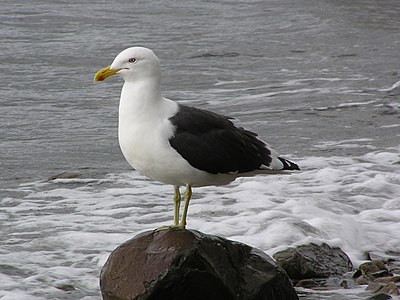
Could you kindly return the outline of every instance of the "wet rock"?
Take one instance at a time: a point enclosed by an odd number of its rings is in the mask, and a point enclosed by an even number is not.
[[[215,236],[207,235],[196,231],[171,229],[167,230],[145,232],[124,243],[112,252],[102,270],[101,274],[100,283],[103,299],[108,300],[144,300],[167,299],[182,300],[180,299],[203,300],[223,299],[228,300],[241,299],[245,300],[278,299],[298,299],[289,279],[284,271],[268,256],[263,252],[247,245],[231,241]]]
[[[283,251],[275,253],[273,256],[277,262],[287,273],[290,278],[297,280],[311,278],[327,278],[327,277],[340,275],[353,270],[353,266],[348,256],[339,248],[332,248],[326,244],[319,245],[313,244],[297,246],[296,248],[289,248]]]
[[[296,283],[295,287],[312,288],[320,287],[322,285],[319,282],[314,279],[302,279]]]
[[[389,283],[391,282],[400,283],[400,275],[396,275],[398,276],[384,277],[378,278],[373,281],[377,282]]]
[[[346,289],[350,287],[349,286],[348,280],[343,280],[340,282],[340,286]]]
[[[393,298],[389,295],[383,293],[380,293],[376,294],[366,299],[371,300],[392,300]]]
[[[57,286],[56,287],[56,288],[61,290],[67,292],[75,291],[76,289],[76,287],[70,284],[62,284]]]
[[[398,296],[400,293],[399,289],[400,281],[400,276],[393,276],[392,272],[387,268],[388,260],[379,259],[379,260],[367,262],[360,265],[358,269],[354,274],[353,277],[357,283],[362,285],[367,284],[366,290],[376,294],[370,297],[369,299],[392,299],[391,295]]]
[[[305,288],[319,290],[335,290],[343,288],[346,289],[352,288],[356,286],[353,279],[349,278],[346,279],[342,277],[333,276],[335,277],[323,278],[303,279],[298,281],[294,281],[296,289],[297,288]]]
[[[379,282],[374,282],[376,281],[372,282],[367,286],[366,290],[371,291],[369,292],[375,293],[379,292],[383,287],[387,285],[387,283]]]
[[[372,280],[371,278],[365,275],[362,275],[360,276],[356,278],[355,277],[355,282],[359,285],[366,285],[373,281]]]
[[[400,276],[393,276],[391,277],[383,277],[375,279],[374,281],[370,283],[366,289],[367,290],[372,292],[375,293],[380,292],[378,293],[383,293],[393,295],[399,295],[399,291],[398,287],[395,283],[400,283]]]
[[[380,293],[382,293],[390,295],[396,295],[396,296],[400,294],[399,292],[399,288],[397,286],[394,282],[391,282],[389,283],[379,290]]]
[[[359,266],[359,269],[363,275],[367,275],[375,273],[379,273],[381,271],[388,271],[386,267],[385,266],[385,262],[382,260],[378,260],[376,261],[365,262]]]
[[[390,276],[392,275],[389,270],[385,269],[386,270],[381,270],[377,272],[371,273],[370,276],[372,276],[374,278],[385,277]]]
[[[374,261],[366,262],[360,265],[357,271],[353,274],[353,278],[355,278],[356,283],[362,285],[371,283],[374,279],[382,277],[387,277],[392,275],[389,271],[386,266],[386,262],[383,260],[376,260],[378,261]]]

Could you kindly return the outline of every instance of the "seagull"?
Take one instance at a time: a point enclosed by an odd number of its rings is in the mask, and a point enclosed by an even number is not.
[[[94,76],[94,82],[102,81],[113,75],[120,75],[124,81],[120,98],[118,135],[120,147],[124,156],[130,165],[141,174],[153,180],[174,186],[174,222],[172,226],[166,226],[162,228],[172,228],[185,229],[189,204],[192,194],[192,187],[225,185],[239,177],[273,173],[283,170],[300,170],[298,165],[281,157],[267,144],[258,138],[257,134],[235,125],[229,117],[205,110],[180,104],[162,96],[161,89],[161,68],[159,60],[152,50],[142,47],[129,47],[117,55],[111,65],[100,70]],[[180,220],[181,186],[185,186],[183,212]]]

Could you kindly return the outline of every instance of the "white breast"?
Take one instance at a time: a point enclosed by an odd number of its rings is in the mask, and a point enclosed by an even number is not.
[[[176,150],[172,148],[169,142],[169,138],[173,136],[175,128],[169,120],[178,110],[178,104],[171,100],[158,96],[141,93],[144,90],[136,85],[127,85],[126,82],[122,90],[119,111],[119,141],[122,152],[129,164],[140,173],[150,178],[167,184],[178,185],[190,184],[194,186],[216,185],[225,184],[231,181],[236,177],[235,175],[211,174],[197,169],[193,167],[184,159],[179,154]]]
[[[168,119],[178,111],[178,105],[173,101],[163,98],[146,98],[140,93],[133,93],[131,86],[127,88],[125,83],[121,96],[119,111],[119,141],[122,152],[129,164],[140,173],[152,179],[169,184],[178,185],[186,184],[188,172],[192,167],[169,145],[169,138],[174,134],[174,128]],[[139,95],[140,99],[131,96],[133,95]]]

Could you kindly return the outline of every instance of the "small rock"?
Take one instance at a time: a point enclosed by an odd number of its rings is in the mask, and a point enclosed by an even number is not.
[[[340,286],[346,289],[349,288],[349,285],[347,280],[343,280],[340,282]]]
[[[400,276],[395,276],[391,277],[383,277],[375,279],[374,281],[370,283],[366,289],[366,290],[370,291],[374,293],[381,292],[379,293],[384,293],[392,295],[398,295],[399,293],[398,287],[397,287],[396,283],[400,281]]]
[[[386,269],[384,270],[380,270],[380,271],[368,274],[368,276],[369,276],[375,279],[376,278],[383,277],[387,277],[393,275],[389,272],[390,271]]]
[[[373,280],[373,278],[368,277],[370,276],[364,275],[362,275],[358,277],[355,280],[355,282],[359,285],[365,285],[370,284]]]
[[[358,278],[362,276],[362,273],[360,269],[357,269],[352,276],[353,280],[354,279]]]
[[[392,275],[386,267],[385,262],[386,261],[380,260],[376,261],[366,262],[360,265],[358,270],[353,274],[353,277],[357,283],[361,285],[368,284],[375,280],[376,278],[385,277]]]
[[[292,279],[324,278],[340,275],[353,270],[353,266],[348,256],[339,248],[332,248],[326,244],[322,244],[321,246],[314,244],[304,245],[293,248],[289,248],[283,251],[275,253],[273,256],[279,265],[287,272],[288,276]]]
[[[393,282],[395,283],[400,282],[400,275],[396,275],[398,276],[383,277],[377,278],[373,281],[378,282],[382,282],[386,283]]]
[[[378,261],[374,261],[366,262],[364,263],[359,266],[359,270],[360,270],[362,274],[367,275],[378,272],[384,270],[388,271],[385,266],[385,262],[381,260],[376,260]]]
[[[67,292],[75,291],[76,289],[73,285],[69,284],[64,284],[56,286],[56,288]]]
[[[367,287],[366,290],[371,291],[369,292],[375,293],[379,292],[383,287],[387,285],[386,283],[380,282],[376,282],[375,281],[371,282]]]
[[[392,300],[393,298],[389,295],[383,293],[380,293],[376,294],[368,298],[368,300]]]
[[[124,243],[114,250],[109,257],[101,272],[100,284],[103,300],[145,300],[168,299],[181,300],[185,299],[198,300],[264,300],[286,300],[299,299],[286,273],[268,256],[263,252],[247,245],[227,240],[220,237],[208,235],[193,230],[177,230],[171,229],[167,230],[145,232]]]
[[[380,293],[382,293],[390,295],[399,295],[399,290],[397,286],[394,282],[391,282],[379,290]]]
[[[299,281],[298,281],[295,287],[312,288],[319,287],[322,285],[315,280],[313,279],[303,279]]]

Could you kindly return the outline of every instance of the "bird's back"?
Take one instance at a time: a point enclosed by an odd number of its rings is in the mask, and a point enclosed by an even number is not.
[[[195,168],[214,174],[223,173],[243,173],[250,172],[261,169],[280,170],[290,170],[299,169],[297,165],[289,161],[279,157],[271,148],[258,138],[256,134],[243,128],[235,126],[228,117],[213,113],[205,110],[179,105],[179,110],[176,115],[169,119],[175,127],[176,132],[169,142],[174,149]]]

